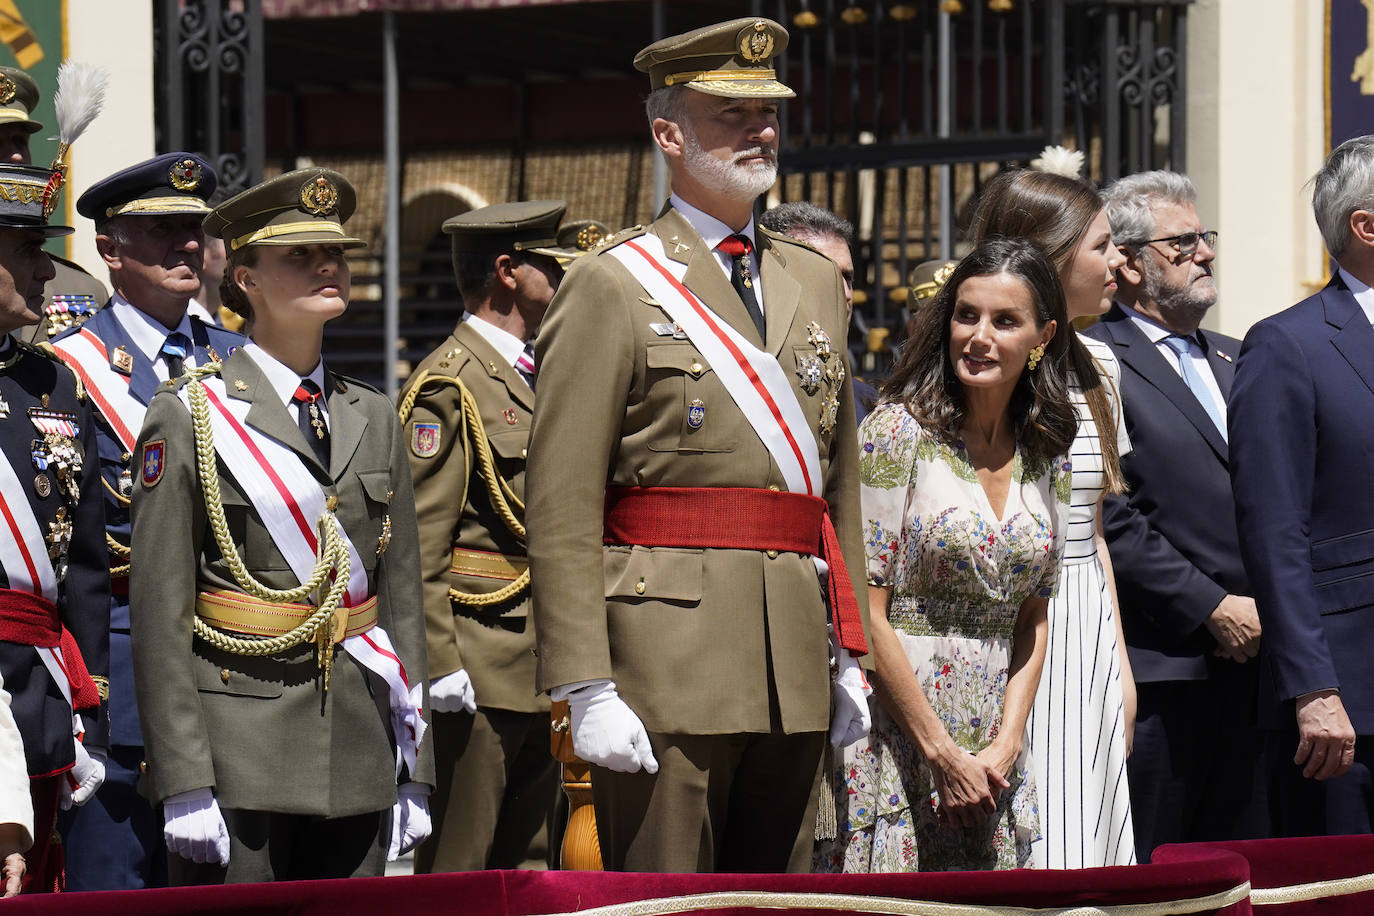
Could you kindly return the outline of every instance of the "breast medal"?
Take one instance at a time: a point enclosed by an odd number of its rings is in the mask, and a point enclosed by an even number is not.
[[[687,411],[687,423],[690,428],[697,429],[701,427],[704,421],[706,414],[706,408],[702,399],[693,399],[689,404]]]

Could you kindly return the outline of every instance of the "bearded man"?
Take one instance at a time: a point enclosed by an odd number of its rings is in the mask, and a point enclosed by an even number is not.
[[[855,590],[845,569],[862,570],[854,406],[845,350],[845,286],[834,263],[810,248],[754,226],[753,202],[775,182],[779,101],[794,94],[775,79],[772,58],[786,47],[787,31],[767,19],[739,19],[662,40],[639,52],[634,65],[651,77],[647,119],[671,175],[672,196],[653,224],[620,233],[570,268],[536,341],[539,381],[527,469],[527,523],[538,653],[537,688],[568,702],[575,750],[590,763],[601,850],[608,870],[669,871],[809,871],[817,807],[817,776],[828,729],[839,744],[868,730],[859,657],[866,653],[866,595]]]
[[[1121,394],[1132,451],[1121,459],[1128,493],[1105,498],[1103,522],[1115,576],[1124,633],[1137,686],[1138,706],[1133,749],[1127,765],[1138,857],[1147,862],[1154,848],[1165,843],[1253,838],[1268,835],[1260,738],[1255,715],[1260,624],[1239,546],[1229,468],[1226,415],[1239,341],[1199,327],[1218,295],[1212,272],[1217,235],[1203,228],[1191,180],[1174,172],[1152,171],[1124,177],[1106,190],[1106,206],[1114,240],[1128,257],[1118,272],[1118,294],[1113,309],[1087,334],[1111,345],[1122,367]]]

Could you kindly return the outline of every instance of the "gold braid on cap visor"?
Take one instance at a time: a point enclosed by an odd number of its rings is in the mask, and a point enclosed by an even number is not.
[[[345,234],[340,223],[324,220],[302,221],[269,225],[249,234],[235,238],[229,243],[232,251],[250,244],[283,235],[311,232],[323,232],[343,238]]]
[[[776,70],[756,68],[754,69],[715,70],[707,70],[689,71],[667,75],[664,79],[665,87],[693,81],[776,80]]]
[[[211,208],[200,199],[188,196],[177,195],[150,198],[136,199],[119,206],[106,208],[106,217],[111,218],[118,215],[146,213],[208,213]]]

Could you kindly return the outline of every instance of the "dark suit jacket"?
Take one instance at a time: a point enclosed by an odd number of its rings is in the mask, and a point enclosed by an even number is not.
[[[1249,584],[1240,558],[1228,468],[1228,445],[1181,377],[1118,304],[1086,334],[1111,345],[1121,365],[1124,413],[1133,451],[1122,462],[1130,490],[1126,496],[1106,497],[1103,519],[1122,611],[1123,629],[1137,682],[1207,679],[1208,658],[1215,643],[1202,624],[1226,594],[1249,594]],[[1204,330],[1208,361],[1224,398],[1230,394],[1239,341]]]
[[[115,745],[139,747],[143,745],[134,688],[132,655],[129,643],[130,624],[127,579],[120,579],[110,593],[109,629],[110,679],[110,742]],[[130,456],[93,403],[99,464],[92,459],[92,464],[104,478],[105,522],[108,533],[119,544],[128,546],[130,542],[129,506],[127,496],[121,499],[121,478],[127,474],[131,482]],[[112,355],[122,345],[133,356],[133,369],[129,377],[129,391],[140,403],[149,404],[160,385],[153,366],[142,354],[107,303],[84,323],[84,327],[93,333]],[[244,344],[244,337],[219,328],[205,325],[193,317],[191,321],[195,362],[199,364],[226,356],[232,348]],[[79,332],[79,325],[55,336],[54,341],[60,341]],[[124,564],[120,558],[111,556],[110,563],[116,567]]]
[[[1338,274],[1321,292],[1255,325],[1248,333],[1240,356],[1231,404],[1232,475],[1244,562],[1252,580],[1265,633],[1262,645],[1264,684],[1281,701],[1324,688],[1338,687],[1346,710],[1358,734],[1374,734],[1374,679],[1369,672],[1374,653],[1374,328]]]

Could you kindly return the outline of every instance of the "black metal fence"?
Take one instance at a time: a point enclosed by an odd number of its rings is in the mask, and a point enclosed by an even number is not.
[[[925,258],[959,256],[968,209],[987,179],[1003,167],[1026,163],[1048,144],[1063,143],[1085,152],[1090,176],[1100,182],[1146,168],[1186,169],[1184,119],[1187,0],[753,0],[752,12],[774,17],[788,26],[792,40],[778,70],[799,97],[784,109],[781,200],[806,199],[846,216],[857,227],[855,332],[850,340],[860,371],[880,376],[890,358],[883,332],[895,332],[905,320],[906,283],[914,266]],[[260,178],[262,167],[262,80],[260,0],[158,0],[159,146],[207,151],[231,190]],[[415,360],[441,341],[455,318],[456,292],[446,283],[446,253],[403,250],[402,357]],[[380,305],[366,296],[381,278],[358,276],[349,326],[329,329],[330,360],[365,378],[381,380]]]

